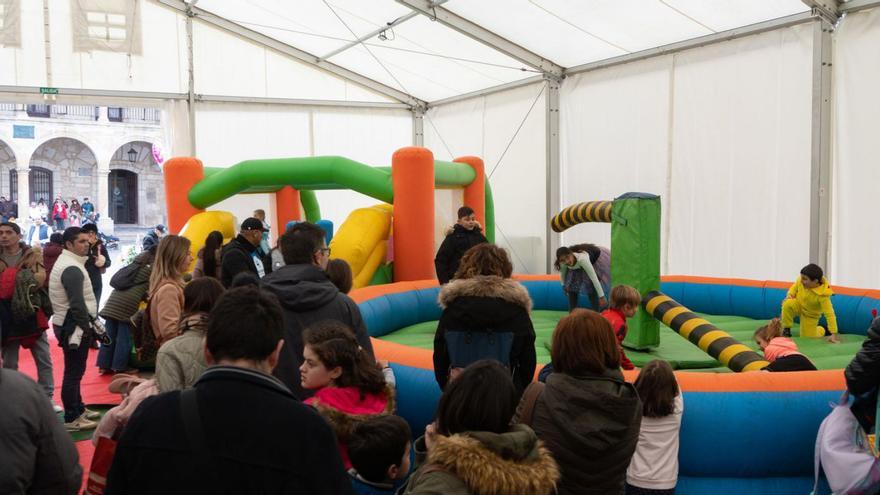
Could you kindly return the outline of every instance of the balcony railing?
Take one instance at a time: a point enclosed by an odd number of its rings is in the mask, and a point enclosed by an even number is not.
[[[161,114],[159,109],[151,108],[123,108],[122,111],[123,122],[140,123],[149,123],[158,124],[160,121],[160,116]]]
[[[29,117],[58,119],[63,120],[83,120],[98,121],[100,117],[100,107],[85,105],[60,105],[0,103],[0,115],[13,115],[17,112],[25,112]],[[161,110],[154,108],[139,108],[107,107],[107,120],[114,122],[138,124],[159,124],[161,120]]]
[[[75,105],[51,105],[51,118],[62,118],[78,120],[98,120],[99,112],[99,108],[95,106]]]

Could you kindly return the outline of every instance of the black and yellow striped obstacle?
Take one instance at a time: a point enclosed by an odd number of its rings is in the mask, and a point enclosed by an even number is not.
[[[573,205],[564,209],[552,218],[551,225],[554,232],[562,232],[575,225],[587,222],[609,223],[612,219],[612,211],[613,201],[591,201]]]
[[[650,291],[643,297],[642,302],[644,309],[655,318],[659,320],[683,337],[735,372],[752,371],[757,371],[771,364],[759,354],[733,338],[728,334],[659,291]]]

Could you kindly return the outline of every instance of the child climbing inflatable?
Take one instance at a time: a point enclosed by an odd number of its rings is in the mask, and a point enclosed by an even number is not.
[[[556,255],[555,268],[560,271],[560,275],[562,286],[568,297],[569,312],[577,307],[579,294],[587,295],[593,310],[600,311],[607,306],[606,292],[610,286],[610,250],[591,244],[585,243],[557,249]]]
[[[782,305],[781,323],[783,328],[782,336],[791,337],[791,328],[795,315],[800,317],[801,337],[818,338],[827,335],[827,340],[832,343],[839,343],[837,321],[831,299],[833,292],[824,276],[822,268],[815,264],[807,264],[800,272],[800,276],[789,289],[788,296]],[[828,325],[828,330],[821,330],[818,325],[819,317],[824,314]]]

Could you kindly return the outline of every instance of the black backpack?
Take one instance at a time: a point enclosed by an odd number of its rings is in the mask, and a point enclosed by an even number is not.
[[[116,272],[112,277],[110,281],[110,286],[116,290],[126,290],[138,285],[137,280],[137,276],[141,269],[145,264],[143,260],[136,258],[136,259]]]

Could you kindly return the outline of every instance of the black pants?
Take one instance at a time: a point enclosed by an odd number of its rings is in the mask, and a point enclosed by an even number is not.
[[[84,336],[80,345],[77,349],[71,350],[65,347],[63,352],[64,358],[64,367],[61,394],[62,401],[64,408],[64,422],[70,422],[74,420],[85,412],[85,406],[82,400],[80,386],[85,371],[90,348],[91,339],[87,336]]]
[[[578,304],[579,292],[566,292],[568,299],[568,304],[570,312],[577,308]],[[599,299],[597,294],[594,290],[590,290],[587,295],[591,305],[591,309],[598,312],[599,310]]]

